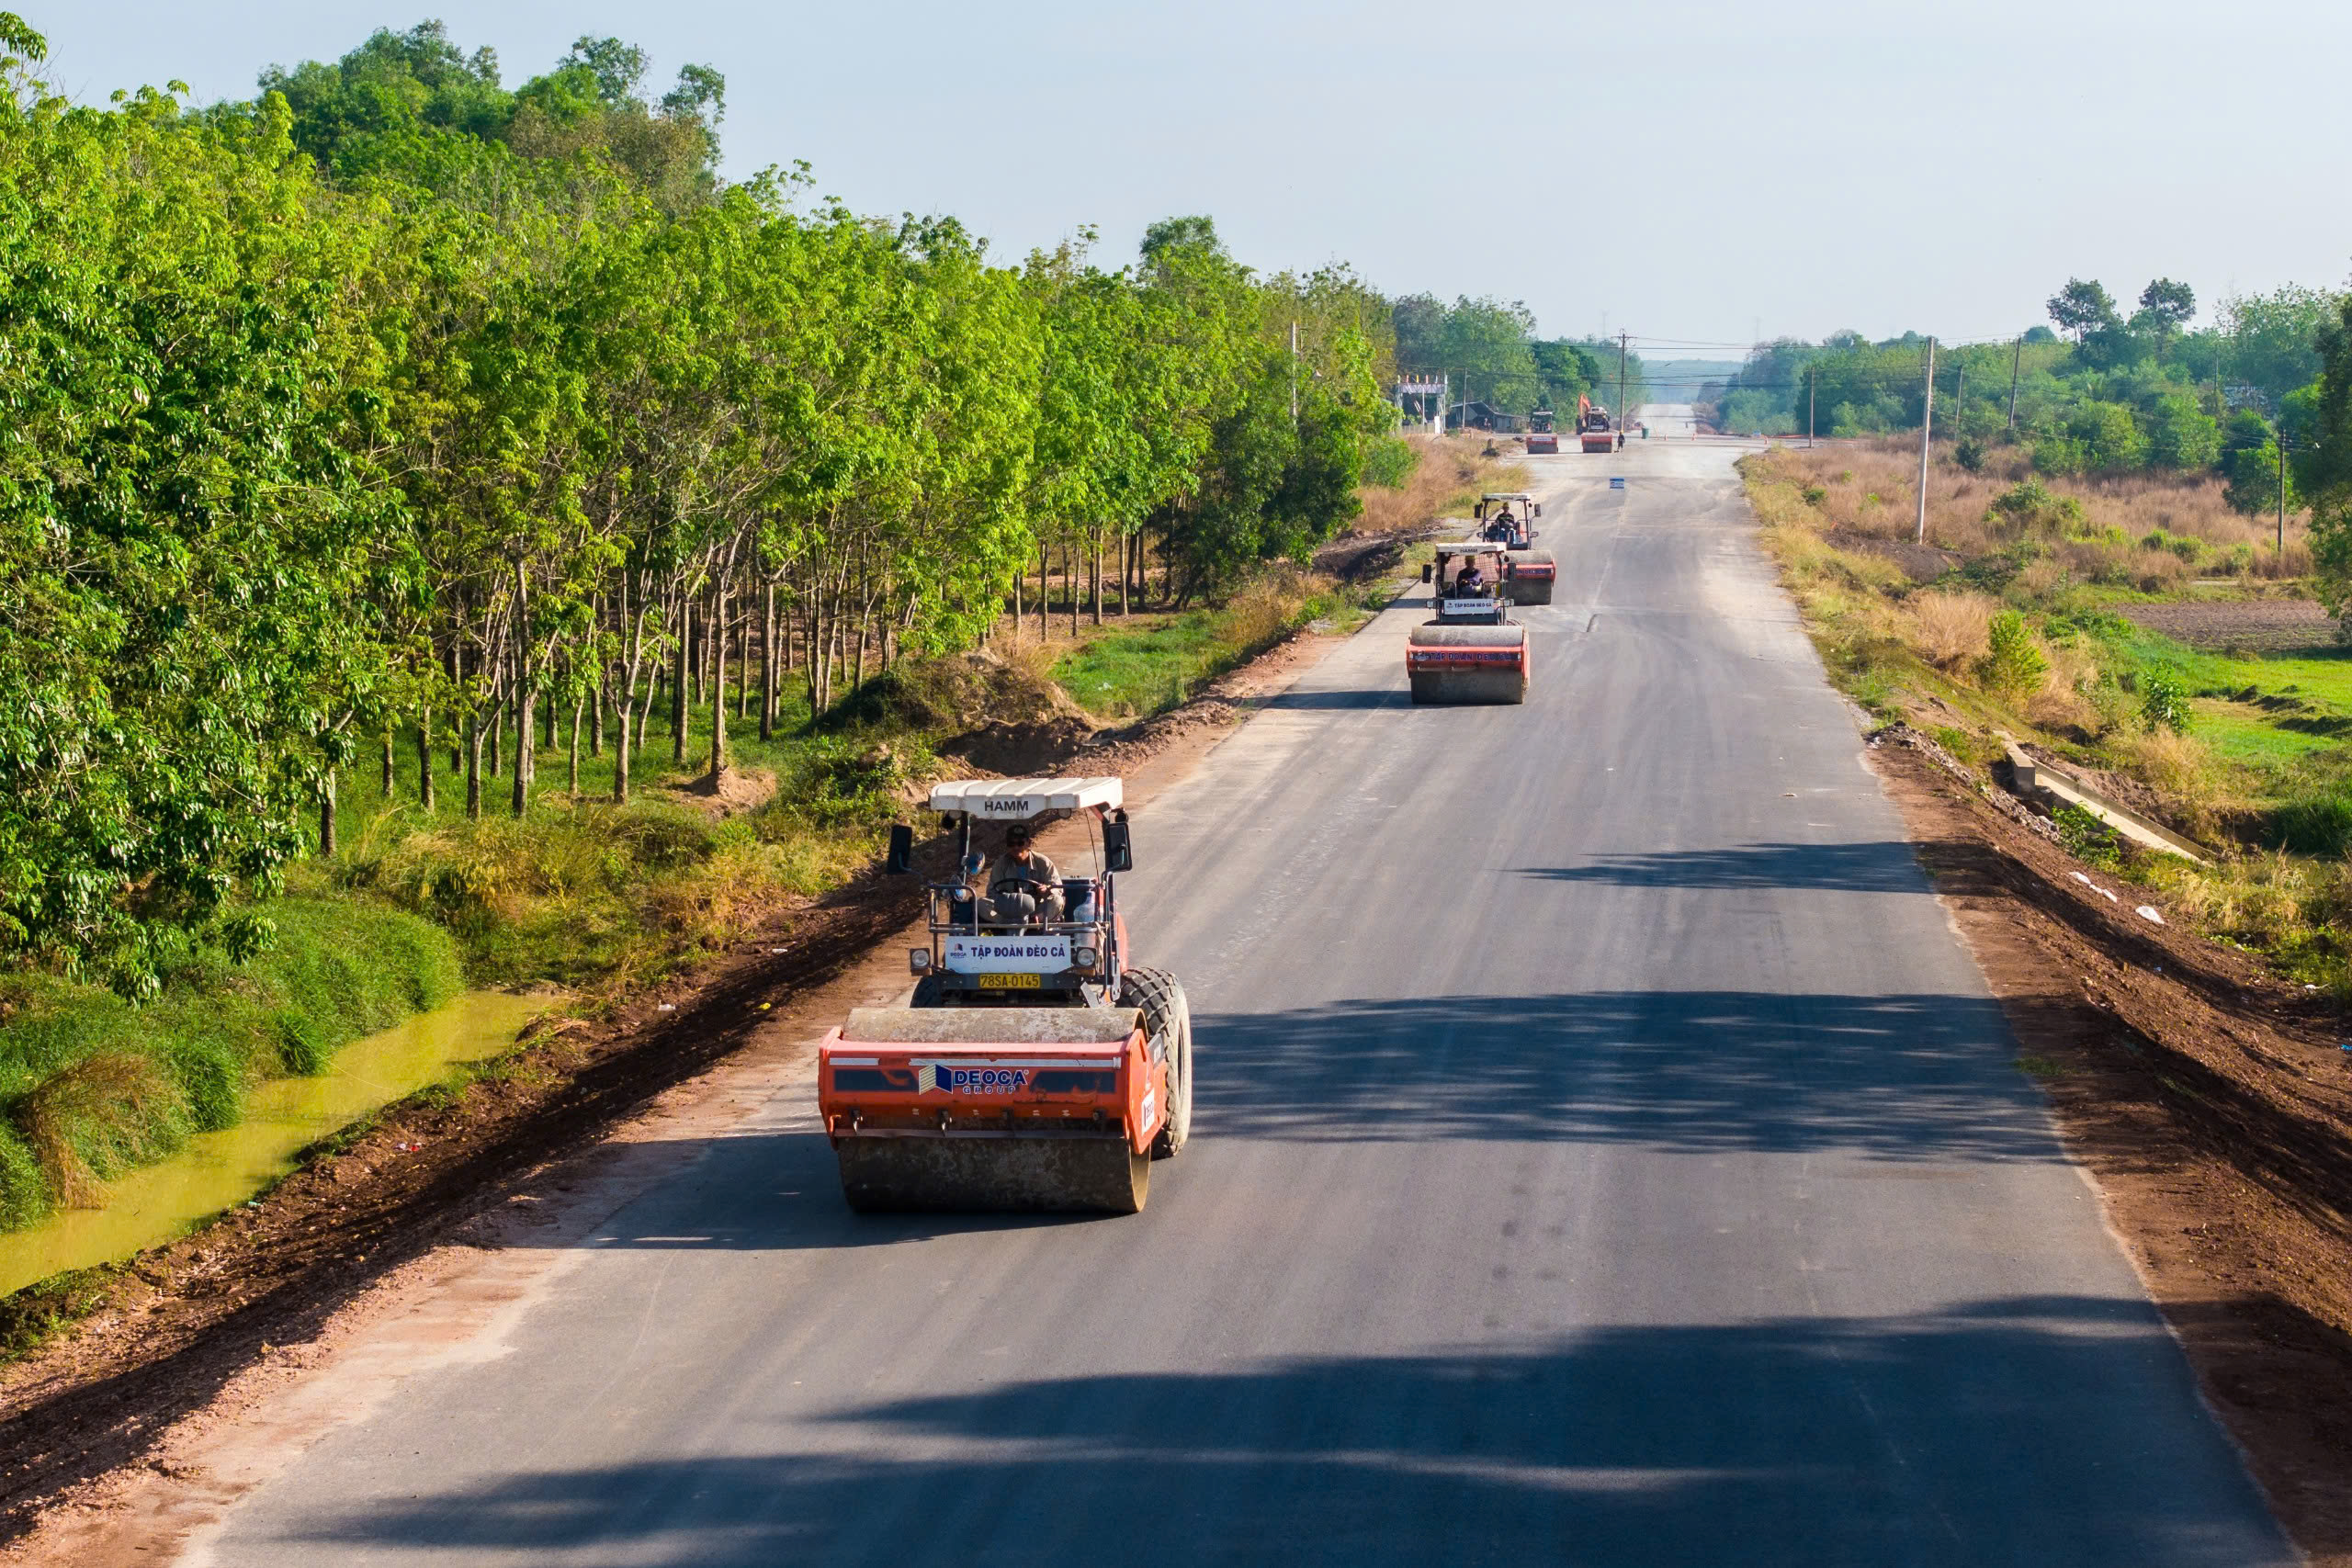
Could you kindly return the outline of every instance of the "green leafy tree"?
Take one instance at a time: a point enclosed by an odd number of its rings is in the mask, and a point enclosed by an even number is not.
[[[2335,319],[2340,298],[2330,291],[2289,286],[2264,296],[2234,297],[2222,301],[2219,313],[2226,377],[2233,382],[2247,384],[2275,407],[2291,393],[2313,381],[2323,370],[2319,339]]]
[[[2157,356],[2161,361],[2165,346],[2195,314],[2195,296],[2190,285],[2161,276],[2150,282],[2139,297],[2140,310],[2135,314],[2134,324],[2154,333],[2157,340]]]
[[[2119,319],[2116,303],[2098,281],[2070,278],[2065,287],[2046,302],[2050,319],[2064,331],[2073,333],[2079,344],[2094,332],[2117,324]]]
[[[377,675],[371,604],[399,590],[395,501],[356,456],[370,447],[377,369],[351,281],[365,272],[373,225],[321,202],[312,164],[293,148],[290,110],[275,97],[255,123],[224,132],[183,120],[170,97],[142,93],[114,115],[73,110],[20,79],[0,110],[0,321],[9,349],[0,371],[0,947],[87,969],[134,996],[153,990],[162,956],[178,932],[249,942],[240,896],[273,887]]]

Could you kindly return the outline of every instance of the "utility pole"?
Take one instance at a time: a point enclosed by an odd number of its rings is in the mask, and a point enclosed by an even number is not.
[[[1929,444],[1931,437],[1936,340],[1932,335],[1928,339],[1925,401],[1924,405],[1915,542],[1924,544],[1929,457]]]
[[[1627,346],[1629,334],[1620,331],[1620,349],[1619,403],[1617,411],[1616,427],[1622,440],[1628,414],[1625,405]]]
[[[2283,558],[2286,510],[2286,478],[2284,467],[2285,440],[2282,433],[2278,439],[2278,502],[2276,548],[2278,556]]]
[[[2009,395],[2007,423],[2009,436],[2014,439],[2016,425],[2016,413],[2019,370],[2021,367],[2022,333],[2019,333],[2013,349],[2012,382]]]
[[[1290,416],[1295,432],[1298,422],[1297,386],[1298,344],[1297,322],[1294,320],[1290,324]]]

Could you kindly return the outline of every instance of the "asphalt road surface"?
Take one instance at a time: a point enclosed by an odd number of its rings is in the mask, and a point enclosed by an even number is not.
[[[854,1218],[842,1208],[808,1085],[793,1087],[604,1228],[484,1359],[419,1373],[237,1506],[209,1554],[220,1564],[1385,1563],[2227,1565],[2294,1562],[2047,1121],[1986,992],[1916,866],[1856,735],[1752,543],[1725,446],[1681,442],[1674,410],[1621,455],[1535,459],[1561,589],[1532,626],[1535,686],[1524,707],[1414,709],[1400,657],[1419,601],[1391,609],[1136,818],[1139,870],[1124,889],[1139,949],[1187,982],[1198,1022],[1196,1139],[1128,1220]]]

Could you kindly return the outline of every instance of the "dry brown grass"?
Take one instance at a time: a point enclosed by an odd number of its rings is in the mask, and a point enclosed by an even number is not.
[[[2038,527],[1986,519],[1995,499],[2030,474],[2020,448],[1995,448],[1979,473],[1963,469],[1939,446],[1928,483],[1928,540],[1968,557],[1982,554],[2023,533],[2035,533],[2058,551],[2078,581],[2106,581],[2161,592],[2196,575],[2230,575],[2266,580],[2301,577],[2311,570],[2305,517],[2290,514],[2285,555],[2274,550],[2275,522],[2244,515],[2229,508],[2220,479],[2147,472],[2083,480],[2043,477],[2041,483],[2055,497],[2072,499],[2080,508],[2079,521],[2063,525],[2045,518]],[[1779,474],[1815,492],[1814,525],[1881,537],[1907,537],[1917,524],[1917,447],[1912,439],[1892,437],[1827,443],[1811,451],[1781,447],[1770,458]],[[2165,550],[2143,549],[2141,542],[2156,533],[2199,542],[2193,563]],[[2167,554],[2170,566],[2147,558]]]
[[[1983,593],[1930,592],[1913,595],[1906,607],[1915,631],[1909,640],[1928,661],[1948,671],[1956,670],[1987,652],[1991,619],[1998,602]]]
[[[1396,490],[1366,485],[1359,491],[1363,509],[1353,528],[1362,534],[1376,534],[1417,527],[1435,518],[1466,512],[1482,491],[1523,489],[1527,478],[1523,466],[1482,457],[1485,436],[1400,436],[1419,454],[1419,463],[1404,486]]]

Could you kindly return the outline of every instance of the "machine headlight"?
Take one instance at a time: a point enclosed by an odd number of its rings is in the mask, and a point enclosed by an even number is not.
[[[1096,966],[1099,957],[1098,950],[1090,946],[1077,946],[1072,951],[1073,962],[1076,967],[1084,970],[1091,970]]]
[[[917,976],[924,975],[931,969],[932,954],[928,948],[915,948],[909,951],[909,960],[910,972]]]

